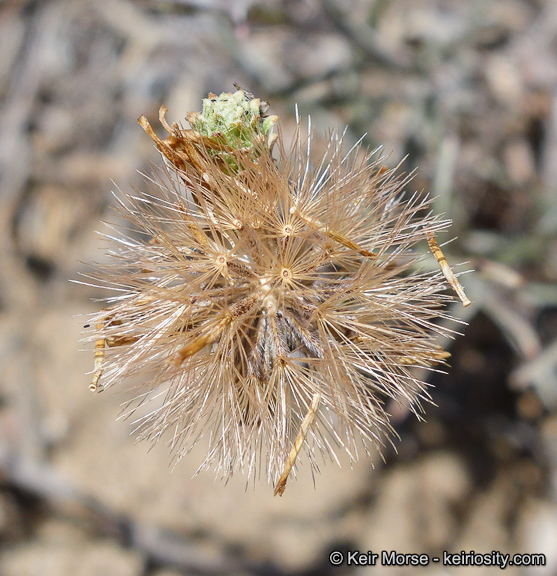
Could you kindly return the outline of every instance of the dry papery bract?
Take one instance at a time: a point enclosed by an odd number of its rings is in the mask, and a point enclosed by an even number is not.
[[[343,136],[331,134],[325,156],[316,163],[310,162],[311,142],[297,131],[288,150],[279,131],[274,153],[268,139],[254,138],[254,146],[223,149],[192,131],[164,124],[171,136],[161,141],[143,117],[140,121],[165,156],[165,167],[151,178],[151,192],[125,195],[118,210],[132,225],[112,240],[111,265],[101,267],[95,275],[101,286],[116,290],[105,309],[93,318],[96,358],[92,389],[101,390],[133,378],[134,399],[126,409],[130,414],[137,405],[157,397],[154,410],[137,420],[139,437],[158,440],[166,431],[176,458],[182,458],[202,435],[208,437],[209,451],[200,468],[213,467],[225,478],[237,470],[254,477],[266,475],[281,495],[301,448],[315,471],[319,453],[336,461],[339,448],[356,460],[359,446],[369,455],[394,435],[384,404],[391,398],[421,415],[421,401],[428,399],[426,385],[412,375],[412,367],[432,367],[449,357],[436,343],[437,334],[452,335],[437,323],[449,301],[443,272],[421,272],[417,264],[422,257],[412,249],[418,242],[429,241],[451,284],[457,283],[434,238],[451,223],[431,213],[428,199],[418,193],[407,197],[401,192],[407,181],[359,146],[343,151]],[[180,140],[195,141],[195,147],[185,151]]]

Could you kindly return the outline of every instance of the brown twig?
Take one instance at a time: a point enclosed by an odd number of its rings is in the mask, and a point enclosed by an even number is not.
[[[462,302],[463,306],[469,306],[471,302],[466,295],[461,285],[451,269],[445,256],[440,248],[434,235],[428,235],[428,243],[432,253],[438,262],[442,272],[447,281],[456,293]]]
[[[315,419],[318,406],[322,396],[317,392],[313,397],[311,405],[301,425],[300,431],[295,441],[292,449],[285,464],[284,470],[274,490],[274,496],[278,495],[282,496],[286,488],[287,481],[299,453],[311,426]]]

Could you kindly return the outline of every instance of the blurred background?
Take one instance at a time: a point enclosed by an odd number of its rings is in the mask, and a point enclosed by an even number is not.
[[[0,570],[1,576],[174,576],[194,574],[298,575],[345,574],[347,567],[332,568],[327,560],[332,550],[421,552],[435,555],[447,551],[546,553],[547,565],[540,569],[509,567],[505,574],[557,574],[557,3],[553,0],[135,0],[2,0],[0,4]],[[101,308],[99,290],[73,283],[92,261],[103,261],[102,220],[113,219],[111,189],[145,186],[139,173],[159,156],[136,119],[144,113],[159,132],[158,108],[165,103],[171,123],[200,108],[206,93],[234,90],[233,81],[271,103],[271,112],[280,116],[286,135],[293,131],[296,102],[303,117],[310,116],[318,134],[347,126],[350,143],[365,133],[365,146],[383,146],[391,167],[403,160],[402,171],[419,170],[408,190],[428,190],[436,197],[435,210],[452,217],[454,241],[444,249],[459,271],[476,269],[461,279],[474,305],[465,309],[456,302],[451,313],[469,323],[464,335],[447,344],[452,355],[447,373],[425,376],[434,387],[425,424],[402,412],[392,416],[401,441],[373,461],[323,467],[314,487],[308,465],[302,465],[280,500],[263,481],[246,489],[245,479],[236,475],[227,485],[206,471],[191,480],[204,452],[203,441],[172,470],[167,447],[135,443],[129,421],[116,421],[125,396],[110,391],[99,397],[87,391],[93,359],[79,341],[86,315]],[[375,567],[373,574],[412,574],[417,569]],[[495,568],[461,568],[458,574],[491,575]],[[452,574],[452,569],[430,564],[422,574]]]

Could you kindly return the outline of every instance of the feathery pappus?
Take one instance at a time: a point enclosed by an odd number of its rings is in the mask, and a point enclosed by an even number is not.
[[[157,440],[167,431],[174,454],[182,458],[202,435],[208,437],[209,451],[201,467],[213,467],[226,478],[237,469],[249,475],[265,474],[275,485],[275,494],[281,494],[301,450],[315,469],[318,453],[336,460],[339,448],[356,460],[360,438],[369,456],[371,447],[381,447],[393,434],[385,404],[391,398],[419,414],[428,395],[424,384],[413,375],[412,367],[430,368],[449,357],[436,343],[437,335],[451,332],[436,323],[453,297],[446,293],[447,281],[466,305],[470,304],[434,238],[449,227],[451,221],[432,214],[429,199],[418,194],[406,197],[402,190],[407,181],[383,165],[377,154],[364,152],[359,144],[346,151],[343,137],[332,133],[324,157],[313,161],[310,136],[302,139],[299,127],[289,147],[266,104],[240,88],[234,93],[210,94],[203,104],[203,112],[188,114],[189,129],[166,123],[164,106],[159,115],[168,137],[160,139],[144,116],[138,122],[153,139],[165,162],[159,174],[151,176],[151,191],[125,195],[117,209],[131,224],[131,231],[120,233],[110,254],[112,263],[97,270],[95,277],[101,286],[115,289],[116,296],[107,299],[107,308],[94,316],[90,338],[95,344],[95,365],[90,389],[99,391],[135,377],[133,407],[161,394],[154,409],[138,421],[139,437]],[[416,265],[422,257],[413,247],[427,241],[442,271],[422,272]]]

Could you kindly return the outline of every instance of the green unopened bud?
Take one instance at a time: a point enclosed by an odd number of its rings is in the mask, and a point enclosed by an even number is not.
[[[218,96],[211,93],[203,102],[203,111],[199,113],[193,112],[188,115],[188,121],[194,130],[223,144],[238,149],[251,149],[255,143],[261,144],[265,141],[270,147],[274,141],[272,129],[278,120],[278,116],[268,116],[267,112],[269,107],[268,103],[239,88],[235,93],[223,93]]]

